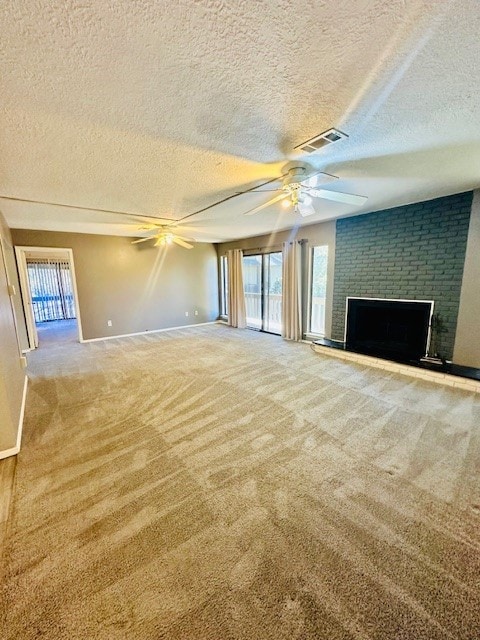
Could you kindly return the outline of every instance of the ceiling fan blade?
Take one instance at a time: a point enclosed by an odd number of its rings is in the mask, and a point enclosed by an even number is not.
[[[248,191],[248,193],[257,193],[276,192],[284,190],[281,187],[277,189],[264,189],[252,190]],[[235,192],[238,194],[236,195],[241,195],[247,192]]]
[[[192,249],[193,247],[193,245],[189,243],[184,241],[184,240],[177,236],[175,236],[172,240],[173,242],[182,247],[188,249]]]
[[[366,202],[368,198],[366,196],[362,196],[335,191],[333,191],[322,189],[306,189],[307,193],[313,197],[322,198],[327,200],[360,206]]]
[[[289,194],[284,192],[283,193],[277,196],[276,196],[267,202],[251,210],[246,212],[244,215],[252,215],[263,209],[268,207],[283,199],[288,198]]]
[[[315,188],[318,182],[318,178],[321,177],[330,180],[338,179],[338,176],[333,175],[323,171],[319,171],[312,174],[303,180],[302,180],[300,184],[308,188]]]
[[[186,237],[176,234],[175,233],[175,237],[182,240],[189,242],[191,241],[195,242],[195,240],[194,238]]]
[[[147,241],[152,239],[156,236],[149,236],[151,237],[141,238],[136,240],[131,242],[131,244],[135,244]]]
[[[302,217],[306,217],[312,215],[316,212],[312,204],[307,204],[300,202],[299,202],[297,206],[298,211]]]
[[[234,193],[220,200],[195,211],[182,217],[177,219],[176,222],[180,224],[185,220],[211,209],[212,208],[222,204],[232,199],[255,190],[256,189],[281,180],[286,177],[286,173],[279,176],[268,180],[259,185],[243,191]]]

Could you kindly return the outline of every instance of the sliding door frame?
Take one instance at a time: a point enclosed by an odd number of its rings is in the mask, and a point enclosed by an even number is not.
[[[266,297],[265,288],[265,279],[266,257],[272,255],[270,254],[278,253],[283,255],[281,250],[276,249],[274,250],[263,251],[256,253],[249,253],[243,257],[261,257],[261,284],[260,301],[261,327],[259,328],[246,325],[249,330],[260,331],[272,335],[281,335],[282,332],[278,333],[271,331],[267,331],[265,328],[266,323],[265,314],[265,301]],[[282,305],[283,303],[283,282],[282,284]]]
[[[15,251],[19,275],[19,279],[26,322],[30,350],[38,347],[38,338],[33,310],[33,303],[27,269],[27,252],[44,253],[46,258],[55,253],[64,252],[68,255],[67,260],[69,264],[71,276],[79,341],[80,343],[84,342],[79,303],[73,254],[73,250],[68,248],[44,247],[22,246],[16,246]]]
[[[264,262],[262,253],[250,253],[247,255],[243,255],[242,261],[242,265],[243,269],[245,268],[243,262],[246,258],[252,258],[261,257],[260,264],[260,328],[246,324],[246,328],[255,331],[263,331],[264,321],[264,303],[263,299],[264,279]],[[244,295],[246,295],[245,288],[245,275],[244,278]]]

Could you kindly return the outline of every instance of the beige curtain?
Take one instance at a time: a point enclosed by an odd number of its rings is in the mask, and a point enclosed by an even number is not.
[[[299,241],[283,243],[282,291],[283,289],[282,312],[282,337],[288,340],[301,340],[303,336],[302,321],[302,281],[301,274],[302,252],[302,242]]]
[[[246,311],[244,290],[243,281],[243,253],[240,249],[228,250],[227,256],[228,266],[228,287],[229,291],[228,302],[228,324],[233,327],[246,328]]]

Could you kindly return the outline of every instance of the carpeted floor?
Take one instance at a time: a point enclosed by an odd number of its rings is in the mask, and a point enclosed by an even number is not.
[[[60,343],[78,342],[78,327],[76,319],[68,319],[66,320],[60,320],[37,323],[36,325],[39,343],[40,348],[47,347],[51,344],[60,346]]]
[[[23,449],[18,459],[15,491],[6,548],[6,578],[3,590],[6,621],[4,639],[280,640],[284,639],[479,640],[480,628],[480,396],[315,355],[307,345],[286,343],[278,337],[216,325],[88,344],[53,344],[32,354]]]

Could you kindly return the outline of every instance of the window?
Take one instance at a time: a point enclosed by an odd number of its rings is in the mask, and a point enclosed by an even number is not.
[[[227,256],[221,256],[220,261],[220,316],[228,316],[228,265]]]
[[[310,294],[309,333],[324,335],[325,331],[325,307],[327,276],[328,246],[313,246],[311,251]]]

